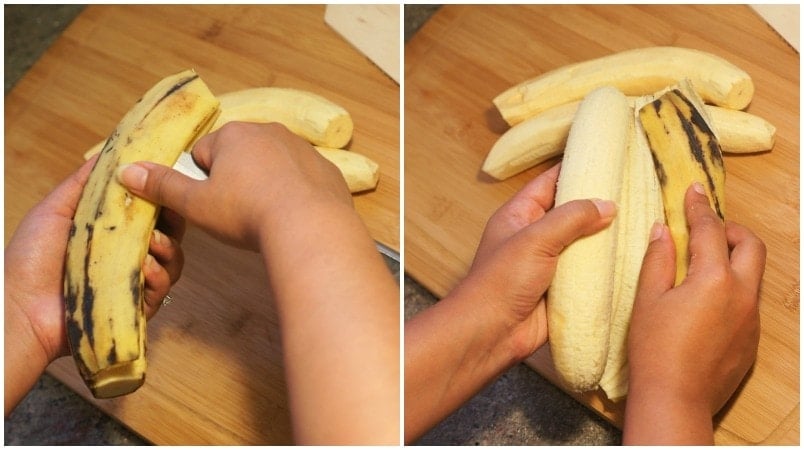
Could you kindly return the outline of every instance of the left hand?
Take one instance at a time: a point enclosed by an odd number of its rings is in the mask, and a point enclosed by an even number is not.
[[[456,290],[469,286],[472,291],[488,293],[482,303],[489,308],[487,320],[503,321],[509,337],[507,348],[513,351],[514,360],[523,360],[547,341],[547,319],[544,295],[553,278],[558,257],[565,247],[581,237],[593,234],[608,226],[614,218],[617,209],[613,203],[596,200],[575,200],[554,208],[554,197],[561,164],[557,164],[527,184],[513,197],[496,211],[488,221],[467,278]]]
[[[25,317],[50,361],[69,354],[64,319],[63,277],[66,248],[74,212],[95,161],[94,157],[58,186],[23,218],[5,250],[5,290],[6,311],[16,307],[21,314],[15,317]],[[154,231],[149,246],[149,253],[144,262],[146,316],[150,318],[160,307],[162,298],[167,295],[172,284],[178,280],[183,266],[183,254],[180,244],[185,228],[184,220],[174,212],[164,208],[156,226],[163,231]]]

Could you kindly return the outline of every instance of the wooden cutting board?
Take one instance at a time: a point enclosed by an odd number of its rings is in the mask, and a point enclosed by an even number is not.
[[[192,66],[216,94],[256,86],[283,86],[313,91],[347,108],[356,125],[350,148],[375,160],[381,168],[380,182],[376,191],[354,196],[355,207],[377,241],[394,250],[399,251],[399,86],[324,22],[324,6],[88,6],[5,99],[5,235],[6,243],[23,215],[82,162],[82,153],[106,137],[134,102],[160,78]],[[149,324],[149,366],[146,385],[130,396],[110,401],[91,401],[155,444],[287,444],[291,437],[277,319],[267,288],[261,259],[255,254],[225,247],[191,226],[182,244],[187,258],[182,278],[172,291],[175,301]],[[89,398],[70,358],[62,358],[50,366],[49,372]]]
[[[691,47],[718,54],[745,69],[753,77],[757,92],[748,110],[767,119],[777,127],[776,145],[772,152],[747,156],[727,156],[727,201],[730,218],[748,226],[764,240],[769,251],[761,298],[762,334],[756,363],[749,377],[727,408],[717,417],[716,442],[723,444],[754,443],[799,443],[799,55],[747,6],[449,6],[443,7],[405,46],[405,271],[438,296],[443,296],[466,274],[487,218],[526,182],[556,162],[552,161],[499,183],[479,171],[488,151],[507,127],[491,102],[494,97],[512,85],[559,66],[632,48],[657,45]],[[620,426],[623,408],[605,402],[599,393],[575,397]],[[558,382],[550,360],[548,345],[527,362],[554,382]]]

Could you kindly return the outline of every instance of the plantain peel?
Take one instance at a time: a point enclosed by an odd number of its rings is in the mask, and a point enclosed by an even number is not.
[[[686,275],[689,264],[689,254],[688,249],[689,235],[684,206],[684,200],[687,189],[693,182],[700,182],[704,188],[712,208],[722,220],[725,216],[725,172],[720,144],[708,121],[699,98],[682,84],[679,89],[673,89],[641,108],[639,116],[649,143],[661,189],[667,223],[677,251],[675,285],[681,284]]]
[[[180,154],[209,129],[218,114],[219,102],[198,75],[191,69],[163,79],[150,89],[123,118],[105,144],[85,186],[76,210],[68,243],[64,277],[66,309],[65,316],[69,344],[81,377],[96,398],[109,398],[132,393],[144,383],[146,367],[146,321],[144,307],[144,278],[142,267],[159,210],[157,205],[132,195],[116,180],[116,172],[121,165],[146,160],[172,167]]]

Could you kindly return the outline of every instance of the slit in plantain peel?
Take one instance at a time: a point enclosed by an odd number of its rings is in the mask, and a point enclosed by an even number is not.
[[[640,109],[639,117],[647,136],[661,188],[667,223],[676,248],[676,270],[675,285],[681,284],[686,275],[689,263],[688,245],[689,235],[684,206],[684,200],[687,189],[694,182],[700,182],[704,187],[712,208],[722,220],[725,216],[725,173],[720,145],[715,134],[705,118],[700,99],[686,89],[686,94],[680,89],[673,89]]]
[[[116,172],[121,165],[144,160],[172,166],[182,151],[209,129],[218,113],[219,102],[195,72],[188,70],[163,79],[147,92],[123,118],[105,144],[82,193],[75,215],[68,243],[64,277],[66,312],[65,316],[69,345],[82,378],[96,398],[109,398],[132,393],[144,383],[146,366],[146,321],[144,311],[144,277],[141,269],[159,210],[157,205],[131,195],[116,179]]]

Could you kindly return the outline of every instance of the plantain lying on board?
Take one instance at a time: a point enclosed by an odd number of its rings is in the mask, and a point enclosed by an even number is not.
[[[649,95],[663,88],[677,83],[684,79],[690,79],[699,95],[708,103],[739,110],[749,105],[754,93],[754,86],[750,75],[737,66],[717,55],[694,49],[680,47],[664,46],[631,49],[557,68],[511,87],[494,98],[493,102],[506,122],[512,126],[551,107],[579,100],[596,88],[603,86],[613,86],[629,96]]]
[[[678,88],[670,91],[639,109],[639,118],[647,136],[661,188],[667,223],[676,248],[676,286],[686,277],[689,262],[688,245],[689,235],[684,206],[684,200],[687,189],[694,182],[699,182],[703,185],[712,207],[720,218],[724,219],[725,197],[725,172],[721,149],[716,136],[703,114],[702,102],[691,89]]]
[[[106,142],[87,182],[76,210],[68,244],[64,278],[67,334],[71,350],[83,380],[96,398],[109,398],[133,392],[144,383],[146,365],[145,352],[146,336],[144,306],[144,277],[141,269],[158,213],[157,205],[131,195],[116,179],[116,172],[121,165],[138,161],[147,160],[166,165],[173,165],[182,151],[211,126],[218,112],[219,102],[195,72],[190,70],[167,77],[159,82],[127,113]]]
[[[271,86],[245,89],[226,93],[218,96],[221,103],[221,113],[210,131],[214,131],[226,123],[232,121],[257,122],[280,122],[294,133],[304,138],[313,145],[328,148],[342,148],[348,144],[352,137],[354,127],[351,115],[341,106],[318,94],[304,90]]]

